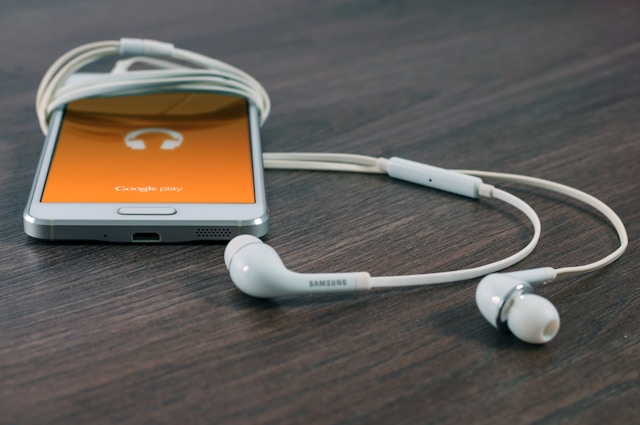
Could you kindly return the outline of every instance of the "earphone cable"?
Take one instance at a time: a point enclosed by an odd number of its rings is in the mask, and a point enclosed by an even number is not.
[[[42,133],[47,134],[49,117],[53,110],[76,99],[98,96],[106,91],[112,96],[133,94],[155,90],[200,90],[217,91],[245,97],[255,104],[259,112],[261,125],[265,122],[270,113],[271,105],[270,98],[262,85],[249,74],[225,62],[183,49],[176,48],[170,44],[150,40],[122,39],[118,41],[108,41],[92,43],[78,47],[64,54],[49,67],[42,79],[36,95],[36,111]],[[69,77],[83,67],[101,58],[119,54],[134,54],[133,58],[124,59],[122,64],[117,63],[112,72],[88,81],[68,82]],[[141,62],[161,69],[153,71],[128,71],[129,67],[136,62]],[[174,64],[161,58],[167,58],[186,62],[196,67],[190,67]],[[142,60],[135,54],[142,52],[155,56],[152,60]]]
[[[532,224],[534,229],[534,233],[532,239],[523,249],[508,257],[482,266],[461,270],[424,274],[397,276],[380,276],[371,278],[371,287],[398,287],[437,284],[472,279],[501,270],[517,263],[530,254],[535,248],[539,240],[541,232],[541,225],[538,217],[534,210],[525,202],[517,197],[504,191],[485,184],[478,192],[486,193],[488,197],[500,200],[516,208],[525,214]],[[265,153],[262,158],[266,169],[287,169],[362,172],[363,173],[385,173],[386,158],[377,158],[360,155],[329,153]]]
[[[539,178],[515,174],[472,170],[449,170],[459,173],[521,184],[544,189],[570,197],[590,206],[602,214],[610,223],[616,231],[620,244],[618,248],[600,260],[584,265],[555,268],[556,275],[591,272],[601,268],[617,260],[625,251],[628,245],[628,237],[624,224],[616,213],[602,201],[580,190],[555,182]],[[385,159],[361,155],[330,153],[263,153],[265,169],[285,169],[339,171],[370,173],[385,173],[384,168],[379,164],[384,163]],[[531,219],[530,212],[525,212],[522,204],[515,205],[516,199],[528,206],[524,201],[504,191],[496,189],[493,192],[493,197],[509,203],[524,213]],[[420,282],[420,277],[400,276],[405,281],[406,285],[425,284]],[[460,280],[471,278],[463,278],[468,274],[461,274]],[[430,278],[422,281],[430,283]],[[439,276],[445,279],[449,276]],[[424,277],[428,275],[415,275]]]
[[[245,97],[255,104],[259,111],[261,123],[265,122],[270,113],[271,105],[267,92],[258,81],[245,72],[224,62],[187,50],[176,48],[171,44],[151,40],[123,39],[119,41],[106,41],[87,44],[76,48],[66,53],[53,63],[42,79],[36,98],[36,110],[43,134],[47,134],[49,114],[58,107],[77,99],[101,95],[107,92],[112,96],[173,89],[218,91]],[[556,274],[582,273],[593,271],[605,266],[619,258],[627,248],[628,238],[624,224],[611,208],[596,198],[580,190],[547,180],[520,175],[470,170],[450,170],[470,175],[517,183],[553,191],[575,199],[592,207],[604,215],[616,231],[621,245],[617,249],[600,260],[585,265],[557,268]],[[336,171],[385,174],[385,159],[360,155],[327,153],[264,153],[265,168]],[[503,268],[518,261],[532,251],[539,236],[539,221],[536,214],[524,201],[500,189],[487,190],[488,185],[483,185],[484,190],[493,197],[512,205],[527,215],[534,225],[534,238],[523,250],[504,260],[477,268],[445,273],[447,279],[460,280],[467,279],[495,271],[487,267],[498,264]],[[111,73],[94,79],[66,84],[69,77],[83,67],[101,58],[119,54],[133,56],[117,62]],[[142,63],[157,69],[141,71],[129,71],[134,63]],[[417,282],[429,275],[401,276],[402,282]],[[165,59],[184,61],[196,67],[185,66]],[[396,279],[394,286],[405,285]],[[154,57],[141,57],[146,54]]]
[[[617,260],[625,251],[628,245],[628,237],[625,226],[620,218],[610,207],[600,200],[587,193],[575,188],[555,182],[539,178],[515,174],[493,172],[474,170],[451,170],[480,177],[492,178],[508,182],[512,182],[544,189],[570,197],[593,208],[602,214],[610,223],[614,228],[617,234],[619,241],[619,247],[608,255],[597,261],[585,265],[555,268],[557,275],[564,274],[583,273],[595,271]]]

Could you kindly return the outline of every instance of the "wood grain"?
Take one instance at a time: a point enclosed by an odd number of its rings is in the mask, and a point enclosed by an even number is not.
[[[640,5],[629,1],[511,1],[455,2],[432,0],[306,2],[290,0],[220,2],[117,0],[107,2],[6,0],[0,4],[0,206],[0,424],[277,423],[493,424],[498,423],[634,423],[640,413],[638,257],[640,174]],[[561,280],[540,290],[560,311],[563,325],[557,338],[545,347],[531,347],[497,332],[481,319],[473,300],[475,282],[346,296],[259,301],[244,296],[233,287],[222,262],[223,245],[112,245],[40,242],[23,235],[21,217],[42,145],[33,107],[37,84],[48,65],[66,50],[86,42],[125,36],[155,38],[226,60],[250,72],[264,84],[274,100],[274,113],[262,131],[265,151],[326,151],[399,156],[446,167],[498,170],[539,176],[579,187],[608,202],[627,224],[631,242],[628,252],[615,264],[594,274]],[[377,176],[275,171],[266,174],[272,224],[268,238],[291,269],[310,271],[366,271],[379,275],[438,271],[478,265],[510,254],[530,237],[522,217],[497,203],[468,201]],[[594,260],[615,247],[616,239],[604,220],[578,204],[547,193],[510,186],[540,211],[544,233],[539,247],[520,267],[575,265]]]

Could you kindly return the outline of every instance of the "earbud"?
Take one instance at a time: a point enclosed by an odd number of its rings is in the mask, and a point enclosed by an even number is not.
[[[282,296],[315,293],[346,292],[364,289],[370,289],[370,276],[367,272],[351,273],[334,273],[306,274],[293,272],[287,269],[274,249],[256,237],[249,235],[240,235],[231,240],[225,249],[224,260],[233,282],[243,292],[254,297],[263,298],[270,298]]]
[[[534,344],[545,344],[555,337],[559,329],[560,323],[558,312],[551,302],[540,296],[533,294],[533,288],[529,282],[536,281],[541,282],[553,277],[553,269],[545,268],[507,274],[492,274],[483,278],[476,289],[476,303],[483,316],[495,327],[502,330],[509,330],[517,337],[526,342]],[[526,282],[523,277],[534,277]]]

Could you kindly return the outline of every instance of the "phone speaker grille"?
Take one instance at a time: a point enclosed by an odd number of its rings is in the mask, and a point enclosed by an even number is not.
[[[230,228],[226,227],[206,227],[204,228],[197,228],[195,232],[197,238],[202,239],[211,239],[215,240],[226,239],[230,239],[232,236],[232,232]]]

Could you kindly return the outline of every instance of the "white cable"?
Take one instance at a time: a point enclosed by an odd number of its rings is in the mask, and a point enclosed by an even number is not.
[[[233,94],[238,96],[258,98],[259,94],[251,88],[214,74],[206,75],[199,75],[195,72],[190,72],[182,75],[168,76],[166,71],[132,71],[131,74],[138,74],[135,79],[127,79],[128,75],[116,74],[107,79],[102,76],[98,82],[93,79],[80,81],[68,87],[63,87],[58,90],[55,99],[51,100],[45,111],[48,116],[55,109],[77,99],[98,96],[106,92],[113,93],[117,91],[117,95],[134,94],[142,92],[157,91],[160,86],[164,90],[206,90],[211,92],[215,91],[227,94]],[[189,79],[189,83],[185,83],[185,79]]]
[[[371,277],[371,287],[394,287],[436,284],[472,279],[502,270],[522,260],[534,250],[539,240],[541,232],[541,225],[538,217],[534,210],[525,202],[513,195],[489,185],[485,185],[479,192],[486,193],[491,197],[500,200],[516,208],[525,214],[532,224],[535,231],[530,242],[520,251],[504,259],[474,268],[446,272],[401,276]],[[385,173],[384,165],[386,158],[377,158],[359,155],[328,153],[265,153],[262,158],[266,169],[288,169],[334,171],[346,171],[368,173]]]
[[[176,48],[171,44],[150,40],[122,39],[87,44],[76,48],[63,55],[51,65],[41,81],[36,97],[36,109],[40,126],[45,135],[48,130],[48,119],[53,110],[75,100],[88,97],[125,95],[172,90],[199,90],[214,91],[245,97],[259,109],[261,125],[268,119],[271,107],[269,96],[260,83],[247,73],[224,62],[186,50]],[[528,255],[535,247],[540,235],[540,224],[537,215],[529,205],[515,196],[482,183],[478,195],[496,198],[513,206],[525,214],[533,224],[534,236],[526,247],[510,257],[484,266],[456,271],[409,276],[372,278],[372,286],[401,286],[447,282],[468,279],[491,273],[514,264]],[[609,220],[618,234],[620,245],[615,251],[600,260],[585,265],[559,268],[554,271],[558,274],[589,272],[605,266],[619,258],[624,252],[628,244],[628,237],[623,223],[611,208],[596,198],[577,189],[547,180],[519,175],[470,170],[450,170],[474,176],[492,178],[538,187],[568,196],[593,207]],[[264,153],[265,168],[359,172],[364,173],[387,173],[387,159],[359,155],[324,153]],[[132,57],[118,61],[110,74],[103,74],[94,78],[69,82],[69,77],[83,67],[101,58],[118,54]],[[130,67],[138,62],[156,69],[131,72]],[[191,65],[187,66],[174,60]]]
[[[254,103],[259,112],[261,125],[265,122],[270,113],[271,105],[267,92],[258,81],[245,72],[222,61],[186,50],[173,47],[173,45],[152,40],[122,39],[118,41],[109,41],[86,44],[70,51],[54,62],[44,76],[38,89],[36,100],[36,110],[42,133],[47,134],[49,117],[53,110],[75,100],[107,94],[113,96],[173,90],[205,90],[241,96]],[[73,82],[68,82],[69,77],[83,67],[101,58],[120,54],[134,54],[133,58],[126,59],[124,63],[115,66],[111,73],[98,76],[92,79]],[[127,71],[136,62],[144,63],[160,69],[143,71]],[[183,61],[192,67],[177,64],[166,59]],[[152,59],[140,59],[139,54],[154,55]]]
[[[118,74],[130,72],[131,67],[136,64],[143,64],[149,67],[159,69],[190,69],[177,63],[161,59],[148,57],[137,56],[134,57],[117,61],[111,71],[112,74]]]
[[[568,196],[590,206],[600,212],[612,225],[616,231],[618,236],[620,245],[617,249],[605,257],[597,261],[585,265],[579,266],[564,267],[556,269],[557,274],[583,273],[595,271],[617,260],[625,251],[628,245],[628,236],[624,225],[622,221],[619,217],[610,207],[600,200],[578,189],[555,182],[539,178],[514,174],[492,172],[473,170],[451,170],[480,177],[494,178],[509,182],[513,182],[530,186],[541,188]]]
[[[513,195],[509,193],[496,188],[493,188],[491,197],[502,201],[516,208],[525,214],[532,224],[534,228],[534,235],[528,244],[520,251],[504,259],[481,266],[461,270],[424,274],[397,276],[384,276],[371,278],[371,288],[414,286],[423,285],[438,284],[472,279],[494,273],[511,266],[522,260],[530,254],[535,248],[539,240],[541,232],[541,225],[538,217],[534,210],[525,202]]]
[[[471,170],[450,170],[465,174],[501,180],[545,189],[568,196],[588,205],[600,212],[611,224],[617,232],[620,244],[616,250],[598,261],[584,265],[564,267],[555,269],[556,274],[583,273],[594,271],[607,265],[618,259],[625,251],[628,245],[628,237],[624,224],[614,211],[600,200],[580,190],[558,183],[543,179],[514,174]],[[333,153],[328,154],[306,153],[263,153],[265,169],[290,169],[336,171],[347,171],[367,173],[384,173],[384,158],[377,158],[360,155],[341,154]],[[444,279],[454,276],[453,280],[469,279],[474,277],[464,277],[480,271],[481,267],[459,271],[459,275],[447,275],[452,272],[437,273],[429,275],[403,276],[395,278],[378,277],[372,278],[372,285],[376,286],[378,282],[385,286],[407,286],[419,284],[440,283],[431,280]],[[534,211],[525,211],[529,206],[518,198],[498,189],[493,189],[493,197],[508,203],[523,212],[536,226],[530,214]],[[513,261],[511,265],[518,261],[512,257],[504,260],[504,264]],[[530,247],[531,242],[525,249],[515,255],[520,254]],[[506,200],[511,196],[516,199]],[[493,263],[483,267],[493,266]],[[491,273],[496,270],[485,273]]]
[[[306,170],[329,171],[341,171],[367,173],[386,174],[385,170],[381,169],[378,164],[378,158],[363,155],[332,153],[309,153],[302,152],[298,153],[263,153],[263,163],[265,168],[274,169]]]
[[[117,54],[119,43],[115,41],[106,41],[100,42],[92,43],[77,47],[63,55],[52,64],[43,77],[37,92],[36,99],[36,111],[42,132],[46,134],[48,130],[48,116],[46,109],[53,98],[57,89],[67,80],[70,75],[74,73],[79,69],[93,62],[102,57],[114,54]]]

